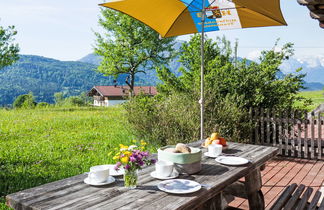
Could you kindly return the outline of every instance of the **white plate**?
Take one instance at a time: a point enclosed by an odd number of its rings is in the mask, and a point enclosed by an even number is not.
[[[173,171],[171,175],[167,177],[158,176],[156,173],[156,171],[154,171],[149,174],[154,178],[164,180],[171,179],[175,178],[179,176],[179,173],[177,171]]]
[[[214,158],[218,157],[220,155],[212,155],[208,153],[210,152],[205,152],[204,155],[205,156],[209,157]]]
[[[114,169],[115,165],[105,165],[109,167],[109,175],[112,176],[120,176],[124,174],[125,172],[124,168],[119,168],[119,170],[116,170]]]
[[[192,193],[197,191],[201,189],[201,185],[195,181],[183,179],[175,179],[171,180],[168,180],[160,182],[157,187],[161,190],[169,193],[178,194],[183,194]]]
[[[250,161],[246,159],[241,157],[227,156],[220,156],[215,159],[215,160],[220,163],[226,165],[233,165],[231,166],[244,165],[246,164]]]
[[[95,186],[100,186],[110,184],[114,182],[115,182],[115,178],[111,176],[109,176],[107,180],[104,182],[99,182],[101,183],[91,181],[88,177],[84,179],[84,183]]]

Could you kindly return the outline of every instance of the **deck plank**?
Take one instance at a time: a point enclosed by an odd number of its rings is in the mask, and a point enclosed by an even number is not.
[[[324,160],[313,160],[297,158],[283,157],[277,157],[270,161],[266,165],[266,169],[262,175],[262,179],[263,183],[262,190],[264,194],[265,199],[266,209],[269,209],[272,204],[276,201],[278,197],[287,186],[293,183],[301,184],[305,184],[306,187],[313,187],[313,192],[309,200],[310,202],[315,192],[324,187]],[[245,199],[239,198],[235,198],[230,204],[231,207],[243,209],[248,209],[248,203]],[[281,174],[282,178],[280,180],[278,174]]]

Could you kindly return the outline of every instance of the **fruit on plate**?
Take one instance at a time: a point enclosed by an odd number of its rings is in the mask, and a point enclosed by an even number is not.
[[[219,133],[215,132],[216,133],[212,133],[210,138],[209,136],[202,145],[203,147],[207,147],[211,144],[219,144],[223,146],[227,146],[226,139],[222,137],[221,137]]]
[[[204,146],[206,147],[212,143],[212,140],[208,137],[205,141]]]
[[[221,141],[218,139],[214,140],[213,139],[212,144],[221,144]]]
[[[221,137],[219,137],[220,144],[224,146],[226,146],[227,145],[226,140],[225,138]]]
[[[219,138],[220,137],[219,133],[215,132],[216,133],[212,133],[210,138],[211,140],[215,140]]]

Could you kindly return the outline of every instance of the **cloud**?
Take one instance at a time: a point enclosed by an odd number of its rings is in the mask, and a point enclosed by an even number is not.
[[[261,54],[261,50],[252,50],[254,51],[250,51],[247,55],[246,58],[253,61],[258,61]]]

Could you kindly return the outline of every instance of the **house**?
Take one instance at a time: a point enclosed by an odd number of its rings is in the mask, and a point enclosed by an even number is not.
[[[95,86],[88,92],[88,96],[94,97],[93,98],[93,106],[111,106],[115,105],[120,104],[126,101],[126,99],[129,94],[129,86]],[[153,96],[157,94],[157,89],[153,86],[138,86],[134,87],[134,94],[137,95],[141,93],[148,95]]]
[[[310,14],[311,18],[315,19],[319,21],[319,26],[324,29],[324,0],[297,0],[297,2],[301,5],[305,6],[310,10]]]

